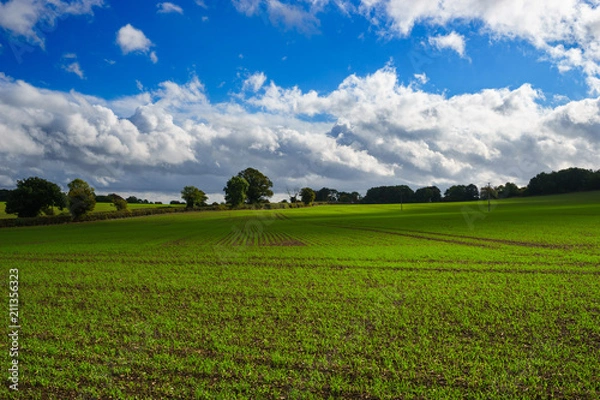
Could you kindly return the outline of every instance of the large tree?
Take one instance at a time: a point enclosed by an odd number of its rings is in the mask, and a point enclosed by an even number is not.
[[[247,180],[242,177],[238,176],[234,176],[228,181],[226,185],[223,189],[225,192],[225,197],[226,203],[230,204],[234,207],[238,207],[246,201],[249,184]]]
[[[185,200],[186,204],[186,208],[192,208],[195,206],[200,206],[205,205],[208,198],[204,192],[194,186],[185,186],[181,192],[181,197]]]
[[[313,203],[316,197],[316,193],[311,188],[305,187],[306,188],[302,188],[300,192],[300,196],[302,201],[305,205],[309,205]]]
[[[238,173],[238,177],[244,178],[248,182],[249,186],[247,192],[247,203],[252,204],[262,203],[268,199],[265,198],[273,196],[273,191],[269,189],[273,186],[272,181],[266,176],[259,171],[253,168],[247,168],[247,169]]]
[[[81,179],[76,179],[68,184],[69,190],[68,195],[67,193],[69,211],[74,218],[78,218],[94,209],[96,204],[96,200],[94,190],[88,183]]]
[[[53,183],[38,177],[31,177],[24,180],[17,181],[17,188],[11,191],[8,196],[6,204],[6,214],[16,214],[20,217],[35,217],[39,215],[41,211],[55,206],[62,210],[66,205],[66,199],[59,186]]]

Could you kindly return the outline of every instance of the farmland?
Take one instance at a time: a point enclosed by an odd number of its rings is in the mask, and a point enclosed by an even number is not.
[[[322,206],[302,209],[187,213],[97,222],[0,230],[0,258],[5,277],[2,288],[8,293],[8,270],[18,268],[21,335],[19,357],[21,398],[101,399],[114,398],[282,399],[327,398],[383,399],[406,398],[571,398],[594,399],[600,397],[600,192],[513,199],[494,202],[489,213],[484,202],[427,204],[383,205]],[[2,399],[10,394],[6,384],[0,390]],[[11,365],[6,351],[0,362]]]
[[[130,210],[151,208],[168,207],[186,207],[183,205],[173,205],[151,204],[135,204],[128,204],[128,209]],[[115,207],[110,203],[97,203],[94,209],[94,212],[104,212],[115,211]],[[16,218],[16,214],[6,214],[5,209],[5,202],[0,202],[0,219],[5,218]],[[69,214],[68,208],[64,208],[62,211],[55,207],[54,208],[55,214],[62,214],[60,213]]]

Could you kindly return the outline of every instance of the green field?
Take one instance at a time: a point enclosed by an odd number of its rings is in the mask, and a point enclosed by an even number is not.
[[[202,399],[303,399],[308,398],[391,399],[600,398],[600,192],[505,200],[493,203],[491,213],[483,203],[405,204],[401,212],[399,205],[346,205],[283,210],[203,212],[29,228],[0,229],[0,258],[5,275],[3,290],[8,293],[9,269],[19,269],[19,395],[28,399],[157,399],[161,398]],[[2,352],[5,375],[11,361],[6,351]],[[0,389],[0,398],[9,398],[8,383]]]
[[[128,204],[128,209],[131,210],[145,208],[170,207],[185,207],[185,205],[144,204],[137,204]],[[107,212],[116,210],[112,203],[96,203],[96,205],[93,212]],[[16,214],[6,214],[5,209],[5,202],[0,202],[0,218],[17,218]],[[68,209],[66,208],[62,210],[62,211],[55,207],[54,211],[56,215],[63,213],[68,214]]]

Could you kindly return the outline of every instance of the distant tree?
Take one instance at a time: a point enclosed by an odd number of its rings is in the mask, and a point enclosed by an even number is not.
[[[246,200],[249,187],[249,183],[245,178],[238,176],[234,176],[228,181],[226,185],[223,189],[225,192],[225,197],[226,203],[230,204],[234,207],[238,207],[243,204]]]
[[[499,198],[508,198],[518,196],[521,194],[521,191],[517,185],[511,182],[507,182],[503,185],[501,185],[496,188],[497,193]]]
[[[331,190],[331,189],[324,187],[319,190],[315,192],[316,196],[315,201],[320,202],[325,202],[329,201],[329,197]]]
[[[454,185],[450,187],[444,192],[444,201],[453,202],[465,201],[466,197],[466,186],[464,185]]]
[[[110,194],[108,195],[95,195],[96,204],[97,203],[112,203],[113,200],[112,199],[110,195]]]
[[[316,197],[316,193],[310,188],[306,187],[302,188],[300,192],[300,196],[302,201],[305,205],[309,205],[313,203]]]
[[[353,193],[345,192],[337,192],[338,198],[337,196],[337,201],[340,203],[356,203],[360,202],[361,198],[359,193],[357,192],[351,192]]]
[[[196,206],[201,206],[205,205],[208,198],[203,191],[194,186],[185,186],[181,192],[182,198],[186,203],[186,208],[190,209]]]
[[[466,185],[454,185],[447,189],[444,194],[444,201],[453,202],[468,201],[479,200],[479,191],[476,185],[472,184]]]
[[[126,200],[122,197],[117,194],[113,193],[106,196],[110,198],[113,205],[116,209],[118,211],[120,211],[127,210],[128,204]],[[96,200],[98,199],[97,197]]]
[[[141,200],[134,196],[128,196],[130,197],[126,198],[127,203],[132,204],[136,204],[140,202],[140,201]]]
[[[368,190],[365,196],[362,200],[364,203],[379,204],[408,203],[414,202],[414,193],[412,189],[406,185],[398,185],[396,186],[383,186],[371,188]]]
[[[73,218],[77,219],[88,212],[93,211],[96,203],[94,189],[90,187],[88,183],[81,179],[76,179],[68,184],[69,190],[67,195],[68,201],[68,207]]]
[[[418,189],[415,193],[414,197],[414,201],[419,203],[440,202],[442,198],[440,189],[436,186],[428,186],[430,187],[425,187]]]
[[[476,185],[472,184],[470,184],[466,186],[465,191],[465,201],[469,201],[478,200],[479,198],[479,191]]]
[[[274,195],[271,189],[270,189],[273,185],[272,181],[266,176],[259,171],[253,168],[248,168],[238,173],[238,177],[244,178],[249,185],[247,191],[246,202],[250,204],[256,204],[267,201],[265,199]]]
[[[480,198],[483,200],[496,199],[499,197],[499,193],[497,189],[490,185],[489,185],[482,187],[480,191]]]
[[[589,170],[578,168],[569,168],[554,172],[549,173],[542,172],[531,179],[527,187],[527,195],[542,195],[575,192],[590,190],[596,190],[600,189],[600,178],[594,170]]]
[[[6,202],[8,199],[9,193],[10,195],[11,190],[5,189],[0,189],[0,202]]]
[[[28,217],[35,217],[39,215],[42,210],[57,206],[61,211],[66,205],[66,199],[59,186],[53,183],[38,177],[31,177],[24,180],[18,180],[16,189],[10,191],[6,203],[6,208],[5,212],[8,214],[17,214],[19,218]]]
[[[173,200],[168,204],[173,205],[177,205],[184,204],[186,203],[177,200]]]

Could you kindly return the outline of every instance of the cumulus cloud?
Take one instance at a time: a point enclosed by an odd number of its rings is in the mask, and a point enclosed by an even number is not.
[[[124,55],[134,52],[149,54],[150,59],[155,64],[158,60],[155,52],[150,50],[154,45],[145,35],[141,30],[134,28],[130,23],[120,28],[117,34],[117,39],[116,41]]]
[[[265,74],[261,72],[260,73],[256,73],[252,75],[245,80],[243,84],[243,89],[241,89],[245,91],[247,90],[251,90],[255,92],[259,91],[262,87],[267,79]]]
[[[450,49],[458,53],[461,57],[465,57],[465,37],[453,31],[447,35],[441,35],[429,37],[429,44],[440,50],[446,49]]]
[[[489,34],[492,38],[524,40],[545,54],[562,72],[575,68],[580,69],[587,77],[588,84],[592,93],[600,93],[600,87],[597,80],[600,75],[600,11],[598,1],[576,0],[534,0],[524,2],[520,0],[451,1],[423,0],[417,2],[401,0],[361,0],[359,11],[371,21],[384,27],[391,35],[408,36],[415,25],[419,23],[432,26],[447,26],[452,23],[469,23],[474,21],[482,24],[481,33]],[[454,39],[452,46],[447,46],[459,51],[460,43]]]
[[[29,0],[10,0],[0,4],[0,26],[15,37],[22,38],[28,42],[39,46],[44,47],[44,31],[55,25],[57,19],[65,16],[74,15],[92,15],[94,7],[99,7],[103,5],[103,0],[85,0],[69,1],[57,0],[51,1]]]
[[[283,191],[286,186],[334,187],[340,190],[356,190],[364,193],[370,186],[406,183],[414,187],[436,184],[442,187],[455,183],[500,184],[509,180],[522,184],[539,172],[570,166],[597,168],[597,155],[600,150],[600,99],[572,101],[554,108],[540,105],[542,93],[527,84],[517,88],[492,89],[449,97],[443,94],[427,92],[413,85],[403,85],[394,67],[388,66],[366,76],[349,75],[334,91],[326,93],[281,87],[274,82],[267,84],[264,73],[253,74],[241,85],[245,95],[235,95],[223,103],[211,103],[200,80],[196,76],[184,85],[166,81],[153,90],[115,100],[106,100],[77,93],[45,90],[0,74],[0,150],[1,180],[11,182],[42,170],[45,177],[64,184],[74,177],[81,177],[108,191],[146,191],[175,193],[187,184],[194,184],[208,193],[220,193],[226,179],[249,166],[261,169],[275,182],[275,191]]]
[[[157,6],[158,10],[157,13],[176,13],[183,14],[183,9],[179,6],[173,3],[168,2],[164,2],[162,3],[158,3]]]

